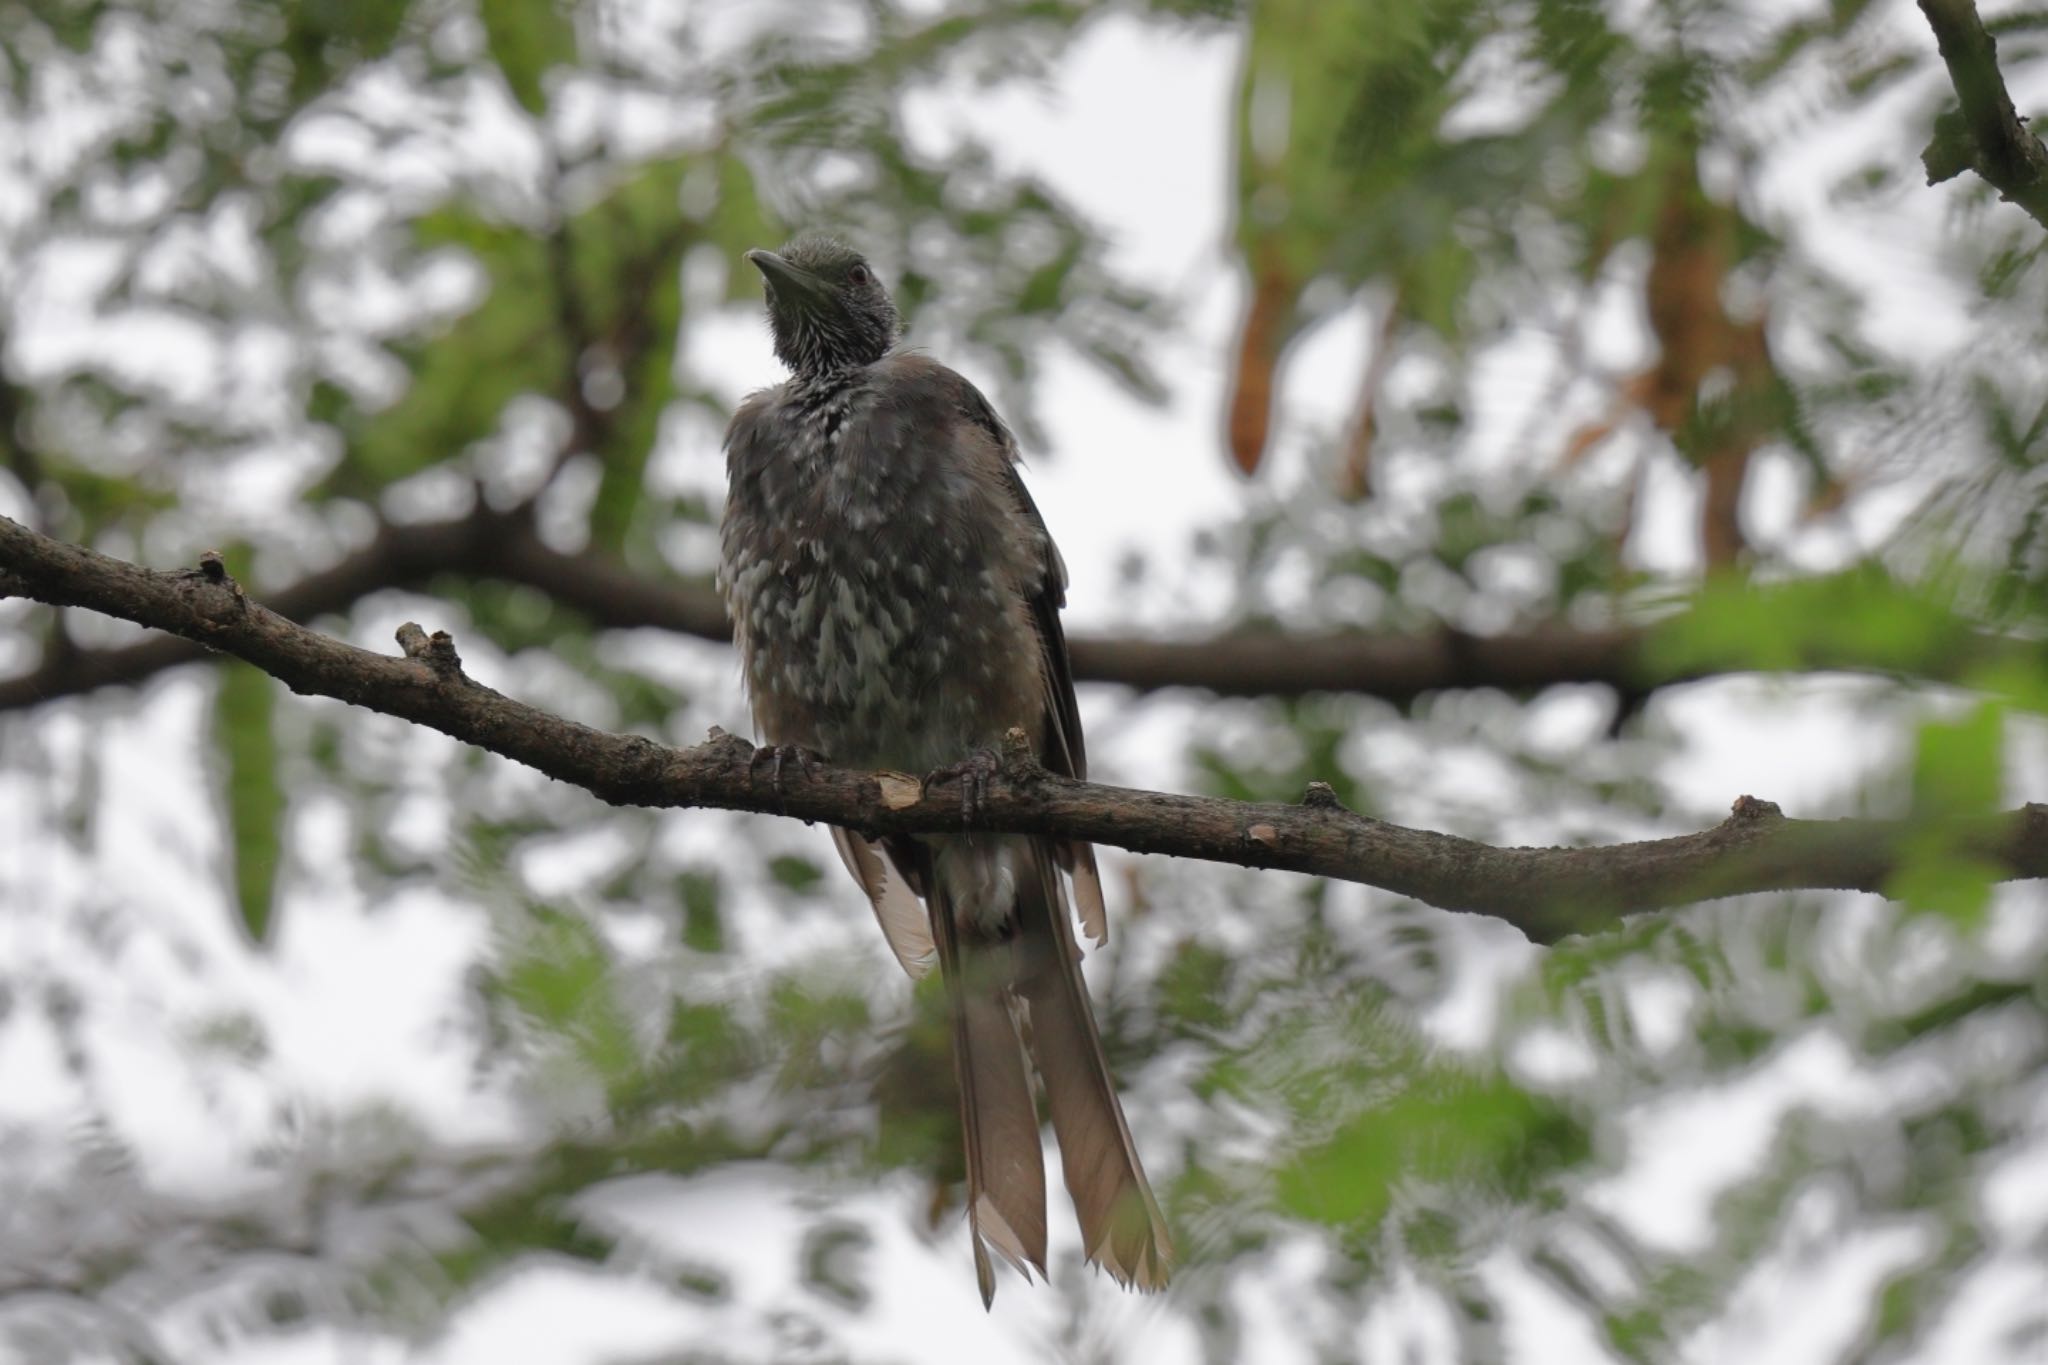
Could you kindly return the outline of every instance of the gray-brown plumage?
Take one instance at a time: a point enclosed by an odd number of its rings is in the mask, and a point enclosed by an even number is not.
[[[1066,571],[1016,470],[1013,440],[985,398],[961,376],[923,356],[893,352],[898,315],[863,258],[837,241],[812,236],[776,252],[747,253],[765,278],[776,351],[793,377],[746,400],[727,431],[728,494],[722,529],[722,581],[759,733],[770,744],[812,751],[842,765],[926,773],[995,747],[1011,727],[1023,728],[1049,771],[1084,777],[1085,755],[1059,611]],[[1113,1089],[1080,970],[1065,872],[1086,933],[1103,943],[1107,918],[1091,846],[1026,836],[967,835],[870,841],[848,830],[833,831],[842,859],[868,896],[893,951],[913,977],[938,962],[948,987],[977,1274],[985,1303],[994,1292],[990,1247],[1020,1268],[1045,1269],[1046,1229],[1043,1159],[1031,1076],[1041,1082],[1089,1257],[1122,1283],[1152,1290],[1166,1282],[1173,1250]]]

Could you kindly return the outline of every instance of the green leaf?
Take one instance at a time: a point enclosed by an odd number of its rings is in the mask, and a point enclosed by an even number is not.
[[[720,152],[709,170],[715,185],[715,199],[703,209],[699,237],[717,247],[731,261],[749,248],[779,244],[787,230],[761,198],[753,172],[741,158],[729,152]],[[755,270],[735,268],[727,272],[727,298],[760,299],[762,286]],[[707,171],[701,162],[691,170],[692,178]]]
[[[491,57],[504,76],[515,97],[529,113],[542,114],[547,106],[542,76],[552,67],[576,62],[576,37],[573,24],[557,0],[481,0],[480,11]]]
[[[572,366],[553,306],[554,290],[542,241],[524,232],[489,224],[468,213],[450,209],[425,217],[415,227],[423,245],[459,245],[475,257],[488,275],[487,293],[476,307],[429,341],[403,348],[414,373],[411,385],[396,402],[379,412],[353,415],[339,422],[348,444],[344,462],[328,480],[328,491],[365,495],[460,455],[470,445],[496,431],[507,403],[521,393],[558,393]]]
[[[1231,977],[1231,959],[1216,948],[1192,939],[1184,940],[1159,975],[1157,1006],[1164,1019],[1185,1027],[1220,1030],[1231,1020],[1225,1005]]]
[[[177,505],[175,495],[130,478],[91,469],[60,457],[43,459],[41,476],[61,491],[77,526],[73,533],[78,539],[89,540],[110,526],[143,519]],[[74,379],[67,387],[71,394],[90,394],[109,419],[118,419],[135,400],[106,385]]]
[[[1951,850],[1936,842],[1932,847],[1910,853],[1885,884],[1884,894],[1913,911],[1944,916],[1967,930],[1981,926],[1988,910],[1994,886],[2007,875],[1999,865]]]
[[[214,707],[215,731],[226,765],[226,801],[236,902],[241,923],[255,944],[269,944],[274,932],[274,906],[286,801],[280,777],[274,718],[277,685],[269,675],[241,661],[223,662]]]
[[[292,0],[281,7],[287,16],[288,30],[278,47],[291,61],[290,107],[299,107],[333,86],[339,78],[356,65],[388,54],[410,6],[409,0]]]
[[[725,945],[725,932],[720,910],[720,881],[716,871],[691,869],[678,875],[675,885],[684,916],[682,938],[686,947],[699,952],[713,953],[722,951]]]
[[[1515,1197],[1525,1197],[1547,1173],[1583,1158],[1591,1147],[1584,1126],[1550,1099],[1522,1090],[1501,1074],[1421,1076],[1387,1104],[1365,1109],[1328,1139],[1298,1154],[1277,1171],[1277,1195],[1284,1210],[1304,1219],[1343,1227],[1354,1235],[1369,1235],[1391,1207],[1397,1187],[1409,1181],[1494,1187]]]
[[[808,1231],[804,1237],[801,1253],[804,1283],[810,1289],[847,1310],[858,1312],[866,1307],[872,1296],[861,1277],[861,1268],[871,1248],[871,1237],[861,1226],[835,1218]]]
[[[565,228],[571,284],[589,341],[620,369],[623,396],[604,418],[598,455],[603,471],[590,518],[590,541],[600,548],[619,551],[646,506],[644,470],[658,433],[660,417],[673,395],[672,364],[681,307],[679,268],[682,251],[695,237],[695,229],[682,220],[678,200],[691,163],[674,158],[644,168]]]
[[[1830,576],[1760,587],[1738,579],[1714,580],[1694,598],[1691,611],[1654,627],[1644,647],[1645,660],[1654,676],[1665,677],[1727,667],[1788,671],[1814,666],[1849,665],[1912,672],[1971,651],[1975,644],[1970,624],[1928,596],[1895,582],[1880,568],[1869,566]]]
[[[770,987],[768,1021],[780,1060],[779,1075],[782,1082],[792,1088],[829,1082],[837,1073],[839,1061],[870,1030],[871,1018],[866,997],[847,983],[824,979],[784,976]]]
[[[1984,814],[1998,807],[2003,795],[2004,708],[1995,702],[1983,702],[1955,721],[1930,721],[1922,725],[1913,764],[1912,787],[1915,812],[1944,817]]]
[[[613,1113],[622,1120],[648,1112],[688,1105],[705,1097],[755,1062],[746,1036],[728,1006],[677,1000],[672,1003],[666,1038],[651,1063],[613,1091]]]
[[[823,872],[816,862],[804,857],[793,855],[778,855],[769,861],[768,870],[775,881],[792,890],[800,892],[806,891],[817,885],[823,876]]]
[[[2005,875],[1999,866],[1973,853],[1962,841],[1978,820],[1999,808],[2003,795],[2005,708],[1996,702],[1982,702],[1957,719],[1930,721],[1921,727],[1912,768],[1913,807],[1918,825],[1885,889],[1887,895],[1914,911],[1943,915],[1969,930],[1982,924],[1995,884]]]
[[[603,1080],[609,1090],[632,1078],[641,1060],[627,1016],[614,991],[610,953],[594,928],[579,917],[536,906],[530,926],[498,971],[499,989],[543,1032],[568,1043],[580,1061]]]

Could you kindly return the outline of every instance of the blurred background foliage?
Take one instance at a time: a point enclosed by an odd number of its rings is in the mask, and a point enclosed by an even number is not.
[[[2047,702],[2043,229],[1973,184],[1923,189],[1916,154],[1948,92],[1910,5],[1468,0],[654,4],[541,0],[16,0],[0,16],[0,506],[51,534],[164,566],[217,546],[259,595],[372,558],[393,528],[472,527],[480,547],[417,574],[381,563],[320,624],[380,648],[396,621],[431,612],[494,685],[578,719],[688,743],[741,711],[719,646],[599,627],[579,604],[493,571],[489,539],[516,530],[654,578],[704,584],[714,564],[723,341],[760,324],[741,250],[833,223],[880,261],[916,338],[980,379],[1049,465],[1113,452],[1045,448],[1043,376],[1076,356],[1142,405],[1184,401],[1189,298],[1115,262],[1115,234],[969,125],[919,122],[920,96],[1042,83],[1099,27],[1228,47],[1237,66],[1226,190],[1235,341],[1210,358],[1214,442],[1176,456],[1243,470],[1242,509],[1192,535],[1182,564],[1131,561],[1124,625],[1146,632],[1183,574],[1226,585],[1178,630],[1653,625],[1644,686],[1267,700],[1092,696],[1116,778],[1283,800],[1325,780],[1356,810],[1494,840],[1571,843],[1675,832],[1711,819],[1669,777],[1696,735],[1673,677],[1706,667],[1779,675],[1721,684],[1724,714],[1809,696],[1868,759],[1817,814],[1915,814],[1925,830],[1889,899],[1788,894],[1641,918],[1536,952],[1510,931],[1351,886],[1123,859],[1119,940],[1091,966],[1108,1043],[1188,1263],[1162,1306],[1119,1306],[1065,1257],[1026,1318],[998,1318],[1037,1357],[1263,1359],[1739,1359],[1794,1339],[1809,1360],[2034,1359],[2048,1344],[2038,1273],[2048,1245],[2048,1036],[2039,889],[1998,887],[1946,837],[1959,822],[2039,792]],[[346,1359],[399,1342],[444,1347],[511,1285],[618,1282],[682,1312],[655,1360],[941,1358],[945,1342],[862,1337],[910,1278],[968,1301],[937,1002],[904,988],[814,833],[767,819],[611,810],[526,772],[224,665],[14,708],[2,723],[0,1091],[50,1093],[0,1114],[0,1344],[21,1360]],[[323,1095],[293,1072],[293,935],[357,965],[328,1026],[374,1035],[406,915],[458,925],[424,960],[449,985],[428,1049],[457,1065]],[[1925,201],[1935,249],[1920,263],[1970,320],[1938,346],[1901,344],[1900,301],[1845,261],[1829,213],[1880,219]],[[679,1248],[694,1192],[737,1170],[797,1212],[770,1251],[793,1289],[764,1300],[711,1227]],[[0,603],[0,667],[17,676],[133,640],[120,625]],[[1366,342],[1336,423],[1288,422],[1288,368],[1318,329],[1363,318]],[[2022,6],[1991,15],[2015,89],[2039,89],[2048,16]],[[172,781],[126,756],[139,745],[206,774],[141,825],[109,815],[123,790]],[[1862,677],[1800,675],[1813,657],[1861,661]],[[162,1050],[148,1086],[135,1078],[138,1033]],[[1685,512],[1650,526],[1648,503],[1675,486]]]

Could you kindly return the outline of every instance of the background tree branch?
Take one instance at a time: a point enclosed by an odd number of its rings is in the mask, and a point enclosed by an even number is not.
[[[1917,0],[1934,33],[1960,104],[1961,117],[1938,120],[1935,135],[1922,155],[1930,184],[1941,183],[1968,168],[2048,228],[2048,150],[2027,128],[2015,108],[1997,63],[1996,45],[1970,0]]]
[[[1469,688],[1533,691],[1566,683],[1613,687],[1627,710],[1661,687],[1754,668],[1739,653],[1672,666],[1654,659],[1654,636],[1684,625],[1682,616],[1656,625],[1573,626],[1559,621],[1490,636],[1445,629],[1410,636],[1339,630],[1315,633],[1260,629],[1181,639],[1086,635],[1069,638],[1076,679],[1149,691],[1186,686],[1225,696],[1297,697],[1322,692],[1349,692],[1404,703],[1431,692]],[[601,552],[563,553],[544,544],[524,514],[484,509],[445,521],[383,526],[369,544],[270,596],[265,604],[278,615],[300,623],[346,609],[373,591],[419,585],[444,575],[492,579],[536,588],[607,629],[655,628],[710,640],[729,640],[730,630],[720,598],[708,582],[652,578]],[[29,672],[0,680],[0,711],[22,709],[107,686],[139,683],[167,668],[207,659],[207,652],[182,638],[153,638],[117,648],[52,650]],[[1931,681],[1962,681],[1982,664],[2032,659],[2026,642],[1974,632],[1913,666],[1912,675]],[[1801,643],[1798,668],[1893,674],[1900,665],[1839,641]]]
[[[1593,848],[1498,848],[1449,835],[1388,824],[1343,809],[1325,787],[1313,786],[1300,805],[1253,803],[1143,791],[1058,778],[1039,770],[1018,745],[971,814],[953,778],[925,785],[913,777],[791,765],[772,780],[752,744],[722,733],[686,750],[581,725],[504,696],[464,674],[451,637],[409,624],[398,633],[405,657],[379,655],[312,631],[249,599],[215,555],[191,571],[157,572],[55,540],[0,516],[0,592],[91,609],[169,632],[248,661],[302,693],[327,696],[413,721],[519,762],[618,805],[719,808],[783,814],[884,834],[986,830],[1067,835],[1136,851],[1315,874],[1373,885],[1450,909],[1489,913],[1541,942],[1606,926],[1619,914],[1744,892],[1813,888],[1883,891],[1906,846],[1942,837],[2004,878],[2048,876],[2048,805],[1968,821],[1790,820],[1771,803],[1744,797],[1726,822],[1693,835]]]

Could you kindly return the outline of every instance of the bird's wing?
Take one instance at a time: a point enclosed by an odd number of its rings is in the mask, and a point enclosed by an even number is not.
[[[858,833],[834,826],[830,833],[845,866],[867,894],[884,936],[907,974],[920,979],[929,972],[937,954],[925,907],[886,846],[870,841]]]
[[[1003,472],[1023,518],[1044,545],[1040,579],[1028,600],[1042,646],[1042,672],[1045,679],[1044,738],[1038,760],[1050,772],[1079,779],[1087,777],[1087,763],[1069,652],[1060,618],[1069,581],[1066,566],[1019,471],[1014,438],[983,395],[962,378],[968,415],[995,438],[1006,456]],[[1100,947],[1108,941],[1106,906],[1092,844],[1061,840],[1054,845],[1055,857],[1072,878],[1076,907],[1084,932]]]

